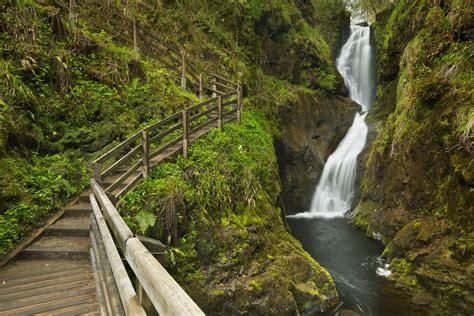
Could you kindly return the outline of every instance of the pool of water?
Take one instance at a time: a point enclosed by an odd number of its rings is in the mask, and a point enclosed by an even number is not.
[[[408,297],[398,290],[394,288],[393,284],[382,277],[377,276],[376,271],[377,267],[383,267],[384,263],[379,257],[383,249],[383,245],[379,242],[365,236],[363,232],[347,222],[345,218],[328,219],[316,218],[288,218],[287,220],[295,237],[299,239],[305,249],[324,267],[329,271],[333,278],[343,304],[339,309],[350,309],[364,315],[427,315],[427,312],[411,305]]]

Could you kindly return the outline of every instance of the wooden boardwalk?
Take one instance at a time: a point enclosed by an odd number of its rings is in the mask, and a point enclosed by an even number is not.
[[[83,314],[90,315],[109,314],[106,309],[114,309],[108,306],[103,292],[101,294],[99,272],[93,263],[98,258],[93,258],[98,252],[93,249],[95,245],[91,243],[90,230],[91,223],[90,214],[92,210],[89,198],[91,191],[87,190],[76,200],[64,207],[64,215],[45,230],[43,234],[33,243],[21,251],[17,260],[0,270],[0,315],[14,315],[37,314],[60,315]],[[177,142],[150,160],[150,165],[155,166],[172,156],[180,153],[183,149],[183,140]],[[142,178],[142,172],[138,170],[126,178],[110,193],[117,195],[126,187],[138,177]],[[196,130],[188,136],[191,142],[205,134],[211,129],[217,127],[217,121],[213,124],[208,124]],[[104,178],[101,182],[105,185],[113,183],[125,173],[128,169],[122,169],[118,173]],[[228,122],[236,119],[236,113],[223,114],[223,121]],[[120,309],[113,311],[113,315],[123,313]]]
[[[143,314],[142,298],[147,289],[155,311],[160,311],[164,314],[173,313],[200,315],[204,314],[158,263],[131,232],[127,237],[137,247],[129,249],[143,249],[139,259],[135,259],[134,254],[126,255],[124,245],[115,234],[115,242],[110,235],[102,240],[104,226],[113,226],[107,217],[100,227],[97,202],[90,204],[98,190],[88,189],[49,220],[45,228],[37,232],[20,251],[14,251],[11,262],[0,269],[0,315],[108,315]],[[191,88],[202,98],[206,92],[214,96],[162,120],[138,132],[93,162],[94,182],[103,191],[102,198],[96,198],[102,203],[109,198],[109,206],[115,204],[128,192],[149,175],[150,169],[167,159],[180,153],[187,159],[189,144],[214,128],[222,128],[225,122],[236,120],[240,123],[242,86],[216,74],[197,74],[193,66],[187,62],[185,54],[164,43],[156,36],[145,30],[133,30],[133,43],[136,44],[136,35],[140,33],[143,44],[141,50],[147,55],[158,60],[179,75],[182,88]],[[117,278],[117,261],[122,265],[123,255],[134,264],[137,269],[145,269],[146,277],[138,278],[137,295],[132,287],[130,278],[124,268],[121,280]],[[93,24],[103,18],[104,11],[88,5],[86,0],[83,6],[88,12],[98,16],[87,15],[81,16]],[[107,21],[124,25],[126,19],[121,12],[110,8],[107,12],[113,15]],[[110,248],[116,250],[114,242],[119,244],[122,258],[117,254],[113,265]],[[148,256],[147,267],[137,267],[136,261]],[[122,230],[129,230],[113,205],[113,210],[123,223]],[[203,82],[209,78],[210,87],[205,87]],[[160,290],[160,285],[167,289]],[[112,24],[110,31],[115,29]],[[128,281],[129,287],[124,286]]]

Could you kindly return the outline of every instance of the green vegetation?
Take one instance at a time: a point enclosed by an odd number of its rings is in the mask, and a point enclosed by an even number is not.
[[[191,145],[188,160],[180,158],[175,161],[157,166],[149,179],[124,197],[120,209],[131,226],[139,232],[143,213],[155,215],[159,220],[148,226],[148,235],[168,243],[172,257],[168,256],[169,267],[175,270],[174,276],[198,304],[206,311],[212,313],[235,310],[270,311],[278,313],[289,308],[301,312],[317,309],[326,309],[336,296],[334,285],[328,273],[306,254],[297,241],[286,232],[281,210],[276,208],[278,196],[280,192],[276,159],[268,121],[252,111],[245,111],[240,125],[234,123],[226,125],[223,132],[215,129]],[[250,308],[247,302],[253,302],[262,295],[275,302],[271,306],[263,301]],[[233,304],[227,304],[230,298]]]
[[[4,255],[37,224],[66,200],[71,198],[81,190],[89,177],[88,162],[142,126],[172,113],[197,100],[194,95],[184,92],[174,83],[174,77],[152,60],[140,56],[129,47],[118,45],[111,35],[80,20],[86,28],[73,28],[67,20],[67,14],[48,2],[6,2],[0,13],[0,53],[2,57],[0,64],[0,155],[2,171],[0,182],[8,184],[1,192],[0,218],[6,232],[0,240],[0,258]],[[210,2],[206,8],[198,1],[186,1],[180,4],[168,2],[154,11],[136,12],[127,8],[126,15],[138,17],[141,26],[158,31],[162,40],[182,45],[196,67],[234,74],[246,83],[247,103],[272,121],[272,133],[278,134],[278,114],[281,109],[289,107],[296,99],[296,90],[310,88],[326,93],[335,90],[337,79],[330,49],[319,28],[322,22],[345,14],[341,1],[330,5],[317,0],[304,5],[288,1],[248,1],[224,5]],[[53,187],[67,180],[67,188],[56,189],[49,203],[40,197],[50,195],[47,188],[34,189],[24,177],[30,167],[44,168],[43,173],[57,174],[56,169],[62,170],[62,164],[74,165],[75,171],[70,173],[58,172],[62,178]],[[36,220],[22,221],[15,210],[27,207],[30,217]],[[151,222],[147,213],[143,213],[140,221],[143,232]],[[78,7],[82,15],[93,15],[86,7]],[[17,179],[14,190],[8,180],[13,178]],[[327,39],[335,41],[335,30]],[[43,210],[36,215],[36,206]],[[225,66],[216,70],[218,64]]]
[[[107,34],[90,32],[85,30],[63,37],[54,32],[51,16],[55,17],[58,9],[44,4],[19,2],[8,6],[0,14],[0,26],[3,31],[0,38],[1,47],[0,76],[0,168],[1,198],[0,213],[0,257],[4,256],[34,227],[44,222],[51,213],[82,191],[89,178],[88,162],[148,122],[152,122],[172,113],[188,104],[196,101],[196,97],[181,90],[167,71],[159,68],[153,61],[141,59],[137,62],[135,53],[129,48],[116,46]]]
[[[242,310],[256,313],[265,311],[303,313],[325,310],[338,299],[334,284],[329,274],[317,264],[287,232],[278,202],[280,188],[273,142],[281,130],[280,114],[299,102],[301,94],[327,96],[335,92],[342,82],[334,67],[331,53],[335,46],[337,36],[348,16],[341,1],[237,1],[226,3],[212,1],[203,6],[201,1],[162,2],[156,9],[137,12],[129,7],[120,8],[126,15],[137,17],[140,27],[158,33],[161,40],[184,48],[189,61],[202,73],[216,72],[245,83],[245,112],[242,125],[227,124],[224,132],[215,130],[191,145],[190,160],[179,159],[159,166],[150,178],[123,199],[121,207],[127,222],[134,231],[161,239],[169,246],[166,252],[170,268],[189,292],[206,310],[216,312]],[[90,175],[88,163],[144,125],[160,119],[198,100],[195,95],[183,91],[175,84],[173,75],[154,60],[136,52],[92,23],[81,20],[81,16],[93,16],[92,8],[78,4],[80,28],[71,27],[66,13],[51,2],[9,1],[1,8],[0,63],[0,160],[1,164],[0,257],[5,255],[32,229],[84,188]],[[104,26],[111,21],[97,18],[95,22]],[[327,27],[329,21],[338,27]]]

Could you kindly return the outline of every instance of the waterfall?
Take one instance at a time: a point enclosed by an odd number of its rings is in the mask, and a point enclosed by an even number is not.
[[[336,65],[343,78],[345,83],[349,90],[351,99],[360,104],[362,108],[362,113],[356,113],[353,123],[345,136],[336,149],[328,158],[313,197],[310,210],[290,217],[322,217],[327,218],[342,217],[350,209],[354,191],[358,156],[365,146],[368,129],[365,118],[374,98],[374,91],[371,74],[372,56],[370,41],[370,28],[357,25],[351,25],[351,34],[341,51],[340,57],[336,60]]]
[[[373,82],[371,73],[372,59],[372,55],[370,41],[370,27],[364,27],[356,25],[351,25],[351,35],[343,47],[340,56],[336,61],[336,65],[343,78],[346,85],[349,89],[351,99],[360,104],[364,112],[367,111],[372,103],[374,98],[374,93]]]

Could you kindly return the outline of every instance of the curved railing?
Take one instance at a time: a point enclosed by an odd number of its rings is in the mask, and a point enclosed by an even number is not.
[[[93,162],[94,178],[90,180],[93,192],[90,196],[94,217],[105,245],[106,251],[125,312],[129,315],[144,315],[145,313],[115,246],[116,241],[126,261],[133,271],[141,287],[147,295],[158,313],[164,315],[204,315],[199,308],[138,239],[133,234],[120,215],[114,205],[121,196],[132,189],[141,180],[148,176],[152,167],[157,165],[169,157],[181,152],[184,158],[188,158],[188,147],[191,142],[210,131],[212,127],[222,128],[225,122],[235,120],[240,121],[242,93],[242,86],[222,77],[215,77],[220,80],[219,89],[215,92],[217,96],[196,104],[157,122],[137,132],[104,154]],[[223,94],[223,90],[235,89],[234,91]]]
[[[207,95],[212,95],[207,99],[167,117],[140,130],[92,162],[93,178],[90,182],[93,193],[89,197],[93,212],[92,219],[97,230],[92,229],[92,235],[100,234],[124,311],[128,315],[147,315],[142,301],[143,291],[151,302],[155,311],[162,315],[203,315],[202,311],[168,273],[129,228],[116,209],[116,204],[122,196],[131,190],[142,180],[147,178],[152,168],[170,157],[181,153],[187,160],[189,144],[214,128],[222,129],[224,123],[234,120],[240,122],[242,107],[242,88],[240,84],[214,73],[198,73],[194,66],[188,63],[185,51],[163,41],[154,34],[144,28],[139,28],[137,21],[124,15],[117,7],[104,1],[88,0],[71,0],[68,5],[56,0],[61,5],[69,10],[70,17],[74,25],[78,26],[78,14],[75,6],[84,5],[83,9],[92,14],[80,14],[79,18],[96,28],[104,29],[115,38],[132,45],[140,52],[153,58],[177,75],[176,79],[184,89],[189,88],[198,95],[201,100]],[[138,295],[126,270],[122,256],[136,277]],[[148,7],[154,5],[143,1],[141,5]],[[138,38],[141,44],[138,49]]]
[[[209,131],[211,127],[221,128],[226,121],[235,120],[240,121],[241,105],[241,90],[240,85],[235,85],[237,90],[216,96],[185,109],[148,126],[137,132],[92,162],[94,178],[104,189],[112,200],[116,201],[135,186],[140,180],[147,177],[151,168],[171,156],[181,152],[186,159],[188,155],[188,147],[190,142],[195,140]]]

